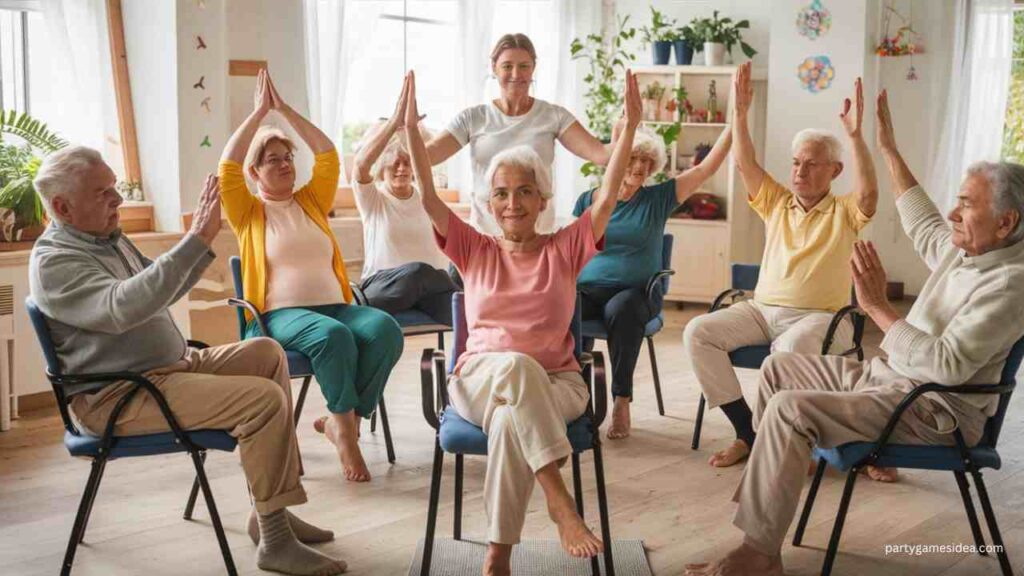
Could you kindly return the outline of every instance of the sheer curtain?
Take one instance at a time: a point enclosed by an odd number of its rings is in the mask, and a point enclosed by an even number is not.
[[[459,102],[458,111],[485,101],[487,83],[492,74],[490,67],[490,53],[493,30],[496,0],[459,0],[457,32],[458,39],[457,54],[461,56],[458,63],[458,78],[453,97]],[[473,181],[468,145],[448,161],[449,186],[460,190],[460,201],[469,202],[473,193],[472,186]],[[437,128],[444,129],[444,125]]]
[[[950,78],[955,79],[949,86],[944,127],[929,169],[928,190],[942,209],[951,207],[956,198],[960,182],[967,167],[974,162],[982,160],[996,160],[1000,158],[1011,68],[1013,24],[1012,0],[955,0],[955,24]]]

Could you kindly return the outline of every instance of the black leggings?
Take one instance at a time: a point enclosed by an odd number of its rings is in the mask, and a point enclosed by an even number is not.
[[[632,397],[633,374],[644,339],[645,326],[658,312],[659,308],[652,308],[645,291],[639,288],[623,287],[606,287],[582,285],[578,286],[582,299],[582,320],[603,320],[608,334],[608,343],[612,372],[612,393],[614,397]],[[589,350],[593,347],[592,339],[584,339],[584,347]],[[656,298],[660,301],[660,294],[656,294]]]
[[[423,312],[441,324],[452,325],[451,294],[458,290],[448,273],[421,262],[412,262],[395,268],[380,270],[362,282],[360,287],[367,297],[369,305],[392,314],[415,308]]]

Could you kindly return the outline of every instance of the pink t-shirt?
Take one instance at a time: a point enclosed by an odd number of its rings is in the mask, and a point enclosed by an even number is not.
[[[456,372],[472,354],[488,352],[518,352],[531,356],[549,372],[578,371],[580,367],[574,355],[575,344],[570,329],[576,303],[576,278],[590,259],[603,248],[603,241],[595,243],[589,209],[573,223],[545,237],[539,249],[528,252],[511,252],[501,248],[497,239],[479,232],[452,213],[449,218],[447,239],[435,233],[437,244],[461,272],[465,288],[465,310],[468,333],[466,351],[459,357]]]

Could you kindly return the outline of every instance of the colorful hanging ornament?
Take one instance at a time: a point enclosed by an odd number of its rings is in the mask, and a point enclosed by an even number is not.
[[[818,93],[828,89],[830,87],[835,76],[835,70],[828,56],[821,55],[806,58],[798,67],[798,77],[804,89],[812,93]]]
[[[906,17],[895,8],[895,0],[886,0],[883,6],[883,18],[882,27],[883,35],[876,49],[876,55],[887,57],[909,55],[923,53],[924,49],[921,43],[921,35],[913,29],[911,19]],[[890,37],[890,27],[895,18],[900,25]],[[911,16],[913,5],[911,1],[910,6]]]
[[[812,40],[819,38],[828,32],[831,26],[832,20],[831,15],[829,10],[823,6],[821,0],[813,0],[811,3],[800,11],[797,16],[796,23],[797,28],[800,34]]]

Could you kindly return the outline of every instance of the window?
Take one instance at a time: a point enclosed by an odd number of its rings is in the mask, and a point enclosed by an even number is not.
[[[0,109],[5,110],[13,109],[23,112],[29,111],[28,71],[29,13],[21,10],[1,9],[0,14]],[[40,19],[38,14],[33,13],[33,23]]]
[[[1005,160],[1024,163],[1024,4],[1018,0],[1014,8],[1013,60],[1010,83],[1010,89],[1004,133],[1003,156]]]

